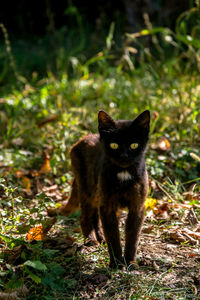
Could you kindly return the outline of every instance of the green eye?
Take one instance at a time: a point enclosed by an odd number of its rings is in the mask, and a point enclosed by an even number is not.
[[[138,144],[136,143],[132,143],[130,146],[131,149],[134,149],[138,148]]]
[[[110,147],[113,149],[118,149],[119,147],[120,146],[116,143],[110,143]]]

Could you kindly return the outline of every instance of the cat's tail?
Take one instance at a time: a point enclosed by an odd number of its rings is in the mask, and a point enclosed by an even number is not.
[[[72,184],[72,188],[70,196],[66,204],[64,204],[57,209],[53,208],[49,208],[47,211],[48,215],[51,217],[58,215],[68,216],[69,215],[75,212],[79,207],[78,193],[77,186],[75,179],[74,180]]]

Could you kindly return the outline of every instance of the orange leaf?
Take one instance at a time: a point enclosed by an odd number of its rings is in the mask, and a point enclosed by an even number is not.
[[[42,240],[44,236],[43,229],[42,225],[39,225],[35,226],[36,227],[30,229],[28,233],[26,235],[27,240]]]
[[[196,257],[198,255],[196,254],[193,253],[189,254],[189,257]]]
[[[30,172],[27,170],[17,170],[16,173],[17,177],[20,178],[24,177],[25,176],[29,175]]]
[[[159,149],[163,151],[165,151],[169,150],[171,146],[170,143],[167,138],[163,137],[159,139],[157,144]]]
[[[45,151],[43,152],[44,158],[44,162],[39,172],[41,174],[46,174],[50,172],[51,172],[50,157]]]
[[[25,189],[29,191],[31,190],[31,183],[30,179],[26,176],[23,176],[22,179],[23,184],[24,188]]]
[[[147,234],[153,231],[154,227],[154,225],[150,225],[150,226],[143,228],[142,232],[144,233],[148,233]]]

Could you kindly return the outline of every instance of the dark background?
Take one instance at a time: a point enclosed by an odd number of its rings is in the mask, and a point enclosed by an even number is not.
[[[149,29],[148,18],[152,27],[166,27],[176,31],[176,23],[180,15],[187,10],[195,6],[195,0],[114,0],[116,1],[97,0],[93,1],[89,0],[22,0],[14,1],[9,0],[1,2],[0,13],[0,88],[1,88],[16,82],[16,73],[30,80],[34,77],[41,78],[52,73],[57,76],[63,72],[67,71],[70,77],[74,75],[71,58],[76,57],[77,61],[83,63],[100,52],[107,47],[107,38],[111,32],[111,25],[114,21],[114,29],[111,35],[112,44],[110,53],[115,55],[115,59],[109,62],[114,64],[122,58],[126,39],[126,32],[130,33],[137,32],[145,28]],[[160,57],[155,46],[153,50],[151,38],[145,37],[141,37],[138,42],[144,47],[149,46],[155,57]],[[137,47],[138,53],[132,57],[137,68],[140,55],[138,44],[133,43],[132,46]],[[170,48],[165,46],[165,52],[166,58],[173,54]]]
[[[0,12],[0,21],[4,24],[8,31],[11,38],[14,36],[17,38],[29,38],[33,35],[37,35],[42,36],[49,32],[65,27],[69,28],[77,26],[74,16],[75,16],[74,10],[70,9],[75,7],[77,9],[77,13],[81,16],[84,26],[90,26],[90,31],[95,31],[102,27],[107,28],[113,20],[117,25],[127,31],[135,31],[144,27],[143,13],[148,13],[151,21],[154,25],[159,25],[171,27],[173,29],[177,17],[182,12],[191,7],[194,1],[184,0],[116,0],[114,1],[98,0],[93,1],[89,0],[76,0],[72,1],[62,0],[44,0],[40,1],[36,0],[20,0],[16,1],[8,0],[3,2],[2,0]]]

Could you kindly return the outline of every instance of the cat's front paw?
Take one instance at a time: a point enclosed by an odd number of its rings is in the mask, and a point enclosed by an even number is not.
[[[135,261],[128,261],[130,262],[126,262],[126,267],[128,271],[131,271],[139,269],[139,266],[137,262]]]
[[[123,269],[125,265],[124,260],[122,257],[118,259],[117,258],[110,260],[110,262],[109,267],[113,269]]]

